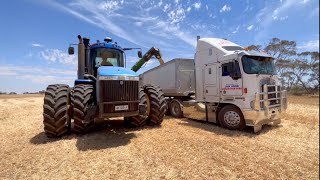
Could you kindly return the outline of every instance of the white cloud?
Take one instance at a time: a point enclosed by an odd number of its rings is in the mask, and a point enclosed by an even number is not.
[[[171,24],[182,22],[185,18],[186,17],[185,12],[185,10],[181,7],[176,8],[178,9],[173,10],[168,13],[168,16],[171,22]]]
[[[315,50],[319,50],[319,39],[315,40],[311,40],[306,42],[301,43],[303,44],[297,47],[299,49],[310,50],[308,51]]]
[[[201,7],[201,2],[198,2],[194,3],[195,10],[196,9],[200,9]]]
[[[285,20],[289,18],[288,14],[295,9],[301,9],[304,4],[305,3],[300,3],[303,1],[301,0],[285,0],[287,1],[280,2],[277,4],[273,3],[267,4],[264,8],[259,11],[255,17],[255,20],[259,29],[262,29],[256,34],[255,39],[256,41],[260,41],[268,36],[268,33],[271,25],[276,21],[281,21]]]
[[[236,28],[232,33],[232,34],[236,34],[238,31],[240,27],[241,26],[237,26]]]
[[[47,49],[45,50],[40,52],[40,57],[51,62],[58,62],[62,64],[77,64],[76,57],[74,55],[70,55],[58,49]]]
[[[191,7],[188,7],[186,11],[189,12],[191,11]]]
[[[62,77],[50,75],[43,76],[39,75],[19,75],[15,77],[17,78],[15,79],[27,80],[31,80],[31,82],[41,84],[56,84],[61,83],[66,84],[70,84],[74,81],[74,77]]]
[[[247,27],[248,32],[249,31],[253,29],[252,28],[255,26],[253,25],[251,25]]]
[[[68,67],[73,69],[62,69],[42,67],[36,66],[37,67],[31,66],[24,66],[5,64],[1,64],[0,67],[0,73],[3,72],[5,73],[0,74],[1,75],[8,75],[27,74],[36,74],[42,76],[46,76],[54,74],[56,75],[67,76],[76,76],[77,73],[76,66],[72,66]]]
[[[91,13],[91,18],[89,18],[90,16],[84,14],[76,11],[66,6],[53,1],[48,1],[49,4],[57,8],[73,15],[80,19],[96,26],[102,29],[107,30],[111,33],[117,35],[117,36],[127,40],[128,41],[139,45],[126,31],[119,26],[114,23],[108,18],[108,14],[106,15],[102,10],[102,12],[97,10],[97,6],[94,2],[90,1],[78,1],[75,3],[70,4],[81,9],[85,9],[87,12]]]
[[[225,5],[220,9],[220,13],[225,12],[231,11],[231,7],[227,5]]]
[[[303,0],[302,4],[303,3],[307,3],[311,0]]]
[[[140,26],[144,25],[143,24],[143,22],[139,21],[140,22],[135,22],[135,25]]]
[[[36,47],[43,47],[43,45],[38,43],[32,43],[31,46]]]
[[[102,2],[98,4],[98,7],[99,9],[111,12],[115,11],[119,9],[120,9],[124,2],[125,1],[104,1],[106,2]]]

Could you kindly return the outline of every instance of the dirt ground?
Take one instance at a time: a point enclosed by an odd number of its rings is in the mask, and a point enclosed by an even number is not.
[[[42,117],[42,109],[43,97],[15,96],[1,96],[0,101],[0,179],[112,179],[319,179],[319,99],[307,97],[289,97],[289,107],[281,125],[277,127],[265,126],[259,134],[254,134],[250,128],[243,131],[230,131],[215,125],[198,122],[186,119],[175,119],[167,116],[161,127],[155,128],[148,127],[132,129],[123,127],[122,121],[116,121],[100,124],[95,131],[84,135],[71,135],[58,139],[47,139],[43,132]]]

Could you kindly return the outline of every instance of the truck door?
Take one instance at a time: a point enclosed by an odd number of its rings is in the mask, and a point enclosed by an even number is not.
[[[243,94],[242,85],[242,78],[234,79],[231,76],[230,78],[230,74],[228,71],[228,63],[225,63],[221,65],[221,73],[219,74],[221,81],[220,80],[222,96],[240,96]],[[240,67],[238,70],[240,74]],[[236,63],[238,63],[237,60]]]
[[[213,64],[205,66],[204,71],[204,96],[207,102],[218,102],[219,100],[219,83],[218,72],[218,68],[217,64]]]

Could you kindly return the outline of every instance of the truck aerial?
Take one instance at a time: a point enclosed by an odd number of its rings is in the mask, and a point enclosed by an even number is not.
[[[276,125],[280,123],[280,114],[285,112],[287,106],[286,91],[280,89],[280,84],[275,69],[272,57],[264,52],[246,50],[242,47],[225,39],[211,38],[202,38],[198,37],[196,51],[194,59],[174,59],[144,73],[140,75],[140,81],[141,85],[150,84],[158,84],[163,91],[168,103],[168,110],[171,115],[175,117],[185,117],[210,122],[217,123],[226,128],[233,130],[240,130],[247,126],[254,126],[254,132],[260,131],[263,124],[271,124]]]
[[[141,67],[146,62],[154,55],[163,64],[159,50],[153,47],[143,56],[140,50],[138,53],[140,59],[132,68],[132,70],[125,68],[125,55],[124,51],[138,48],[122,48],[110,38],[105,38],[103,42],[99,42],[91,44],[89,38],[82,38],[79,34],[78,55],[78,78],[74,83],[74,87],[70,88],[68,85],[60,84],[49,85],[46,90],[44,99],[43,112],[44,133],[49,137],[59,137],[67,132],[71,132],[71,119],[74,119],[73,126],[73,131],[80,133],[88,131],[94,124],[96,119],[105,119],[113,117],[124,117],[125,123],[135,126],[142,126],[146,124],[153,125],[160,125],[163,120],[167,105],[161,89],[155,85],[149,85],[139,86],[139,77],[136,73]],[[68,54],[74,54],[74,47],[69,47]]]

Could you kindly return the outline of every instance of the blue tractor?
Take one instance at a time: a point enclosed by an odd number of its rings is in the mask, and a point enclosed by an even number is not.
[[[77,74],[78,78],[75,82],[72,88],[64,84],[54,84],[48,86],[45,93],[43,109],[43,121],[45,134],[49,137],[60,137],[68,132],[84,133],[91,129],[94,125],[96,120],[107,119],[114,117],[124,117],[124,122],[129,125],[139,127],[146,125],[159,125],[162,123],[167,106],[162,90],[157,85],[151,85],[139,86],[139,77],[136,73],[141,67],[146,62],[154,55],[163,64],[159,50],[153,47],[143,56],[140,50],[138,53],[140,60],[130,69],[125,68],[125,51],[136,48],[122,48],[110,38],[105,38],[103,42],[98,42],[90,45],[90,39],[82,37],[78,35],[79,42],[78,47],[78,70]],[[70,46],[68,50],[69,54],[74,54],[74,48]]]

